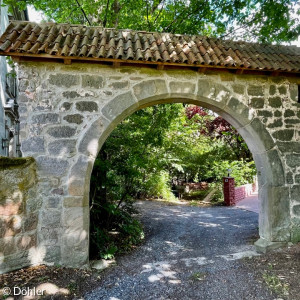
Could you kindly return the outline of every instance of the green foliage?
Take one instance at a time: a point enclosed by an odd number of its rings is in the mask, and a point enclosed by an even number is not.
[[[246,162],[242,160],[240,161],[235,160],[231,161],[225,160],[221,160],[216,159],[212,164],[212,169],[208,172],[209,176],[215,178],[215,181],[222,182],[223,177],[228,175],[228,169],[232,170],[230,175],[235,178],[235,185],[238,186],[248,183],[252,183],[253,182],[253,178],[256,174],[256,170],[254,161]]]
[[[170,181],[171,183],[170,175],[167,171],[161,170],[158,174],[154,173],[145,184],[145,190],[149,198],[150,197],[159,197],[168,200],[175,200],[175,195],[171,192],[170,187]]]
[[[116,255],[130,251],[134,246],[139,244],[144,237],[143,229],[141,223],[131,216],[135,211],[132,207],[131,201],[120,207],[113,203],[103,203],[100,198],[95,204],[93,204],[91,211],[91,256],[99,258],[110,259]]]
[[[48,19],[61,23],[70,23],[102,26],[116,28],[125,28],[139,30],[166,32],[185,34],[196,34],[221,37],[239,38],[251,40],[259,40],[263,42],[284,42],[296,40],[300,32],[299,18],[300,12],[298,0],[271,1],[261,0],[238,0],[234,1],[226,0],[153,0],[66,0],[62,1],[54,0],[5,0],[4,4],[17,5],[23,9],[29,4],[33,5],[36,9],[44,12]]]

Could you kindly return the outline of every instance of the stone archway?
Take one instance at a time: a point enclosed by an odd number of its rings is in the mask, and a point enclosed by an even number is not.
[[[298,233],[298,226],[293,226],[290,206],[293,195],[292,190],[286,179],[290,167],[285,164],[289,152],[285,147],[287,142],[297,146],[295,129],[279,128],[268,126],[268,111],[279,111],[278,106],[273,107],[269,90],[272,85],[276,90],[283,85],[286,89],[284,97],[290,99],[280,107],[281,115],[293,105],[294,89],[298,87],[284,78],[278,85],[271,78],[236,75],[222,75],[216,74],[206,75],[191,71],[162,71],[139,68],[121,68],[117,69],[81,64],[70,65],[29,63],[20,63],[20,107],[25,111],[22,115],[22,150],[24,155],[34,156],[37,162],[39,182],[38,186],[40,206],[39,210],[38,243],[44,250],[43,263],[58,263],[76,267],[88,264],[89,242],[89,198],[90,178],[94,161],[103,143],[119,122],[137,110],[152,105],[161,103],[186,102],[199,105],[213,110],[235,126],[245,140],[253,154],[258,171],[259,185],[259,197],[262,203],[260,217],[260,238],[258,245],[262,248],[277,246],[289,242],[294,232]],[[28,74],[34,75],[29,82]],[[291,138],[285,138],[289,133]]]

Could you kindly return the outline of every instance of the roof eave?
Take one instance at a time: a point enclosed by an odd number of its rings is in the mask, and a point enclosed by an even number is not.
[[[108,65],[115,67],[127,66],[152,67],[159,69],[157,70],[170,69],[192,69],[201,73],[205,73],[211,71],[218,71],[234,73],[238,75],[255,74],[262,75],[296,77],[300,77],[300,71],[295,70],[291,71],[285,70],[245,68],[236,66],[222,66],[216,65],[196,64],[164,62],[156,61],[128,60],[108,58],[81,57],[79,56],[64,56],[45,54],[36,54],[13,52],[6,52],[0,51],[0,56],[11,56],[16,62],[35,61],[54,62],[63,63],[69,66],[72,62],[89,63],[96,63]]]

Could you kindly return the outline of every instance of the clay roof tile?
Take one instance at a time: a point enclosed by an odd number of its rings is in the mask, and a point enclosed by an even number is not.
[[[275,71],[296,72],[300,73],[300,48],[293,46],[271,45],[218,39],[201,36],[178,35],[167,33],[153,33],[138,31],[109,29],[98,27],[88,27],[80,25],[59,24],[51,23],[38,24],[30,22],[14,21],[9,24],[4,34],[0,38],[0,55],[17,55],[22,52],[22,56],[30,55],[32,57],[42,56],[46,54],[54,58],[62,56],[77,59],[77,57],[90,57],[94,59],[112,59],[131,60],[194,65],[221,66],[225,68],[238,68]]]

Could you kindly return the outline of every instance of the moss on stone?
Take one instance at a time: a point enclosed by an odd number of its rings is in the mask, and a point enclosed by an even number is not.
[[[35,162],[34,158],[31,157],[19,158],[4,157],[0,156],[0,170],[13,168],[24,167],[29,165]]]

